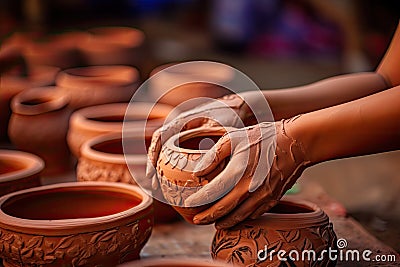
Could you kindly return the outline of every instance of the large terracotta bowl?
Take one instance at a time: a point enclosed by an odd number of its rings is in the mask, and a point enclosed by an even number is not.
[[[225,134],[228,128],[218,127],[205,128],[190,130],[182,132],[168,139],[162,148],[157,166],[158,177],[164,197],[182,216],[188,222],[193,223],[193,216],[204,210],[212,204],[195,207],[184,207],[184,201],[192,194],[198,191],[200,187],[206,184],[214,178],[226,165],[227,159],[210,173],[202,177],[197,177],[191,176],[196,165],[201,161],[202,157],[212,146],[215,143]]]
[[[227,264],[223,262],[217,261],[213,261],[200,258],[185,258],[161,259],[147,259],[136,261],[128,262],[120,265],[120,267],[232,267],[232,265]]]
[[[40,186],[40,174],[44,167],[44,163],[42,159],[32,154],[24,152],[13,150],[5,150],[1,149],[0,152],[0,196],[16,191],[33,187]]]
[[[147,241],[151,234],[153,222],[153,214],[152,199],[136,186],[116,183],[80,183],[73,182],[45,186],[24,190],[6,195],[0,198],[0,253],[4,266],[114,266],[122,262],[138,259],[140,251]]]
[[[142,133],[145,129],[151,134],[162,125],[165,119],[173,109],[171,106],[160,104],[155,105],[151,103],[141,102],[135,102],[130,105],[135,105],[134,112],[129,112],[128,105],[127,103],[118,103],[101,105],[84,108],[74,112],[70,119],[69,129],[67,139],[70,149],[75,156],[79,157],[81,145],[86,141],[96,136],[107,133],[121,133],[123,128],[123,123],[125,123],[125,128],[129,130],[141,132]]]
[[[140,78],[137,69],[133,67],[120,65],[113,65],[111,66],[94,66],[66,69],[58,74],[56,80],[56,85],[65,89],[65,92],[70,94],[71,98],[71,107],[77,109],[89,106],[104,104],[108,103],[125,102],[129,101],[139,86],[139,82]]]
[[[321,209],[314,204],[302,200],[286,198],[286,200],[282,200],[272,209],[257,219],[253,220],[247,220],[229,229],[217,230],[212,243],[212,257],[239,266],[281,266],[279,258],[285,258],[285,266],[335,266],[336,262],[329,259],[328,254],[328,249],[336,249],[336,236],[328,217]],[[304,251],[312,251],[316,253],[315,259],[305,256],[304,261],[300,258],[296,259],[296,252],[301,256]],[[284,251],[287,254],[276,255],[280,250]],[[318,258],[325,252],[320,261]],[[267,248],[267,252],[265,255],[265,248]],[[289,259],[290,255],[294,259]]]
[[[81,146],[81,155],[77,167],[77,177],[78,181],[98,181],[119,182],[131,184],[137,184],[136,178],[144,179],[145,175],[147,159],[147,150],[151,140],[151,135],[144,136],[139,133],[132,132],[130,133],[124,133],[124,140],[120,133],[111,133],[98,136],[90,139]],[[173,221],[179,217],[174,209],[160,201],[154,200],[154,214],[156,223],[165,223]]]

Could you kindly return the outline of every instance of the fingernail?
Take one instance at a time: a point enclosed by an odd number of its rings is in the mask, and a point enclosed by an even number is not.
[[[200,220],[196,215],[193,219],[193,223],[195,224],[199,224],[202,222]]]

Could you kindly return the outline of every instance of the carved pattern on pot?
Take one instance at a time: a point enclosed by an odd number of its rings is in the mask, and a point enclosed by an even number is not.
[[[163,176],[159,177],[160,185],[161,183],[161,188],[165,198],[171,206],[172,205],[179,206],[183,206],[184,204],[185,199],[186,199],[191,195],[197,192],[201,187],[197,185],[193,186],[189,185],[185,186],[180,186],[174,183],[173,183]]]
[[[0,255],[7,259],[7,263],[12,265],[19,266],[26,264],[29,266],[46,265],[52,265],[56,266],[58,260],[71,262],[71,266],[82,266],[89,263],[91,257],[109,257],[110,254],[118,254],[118,258],[122,261],[126,255],[133,252],[137,247],[141,247],[148,239],[151,233],[151,227],[142,230],[138,220],[127,225],[123,226],[96,232],[63,236],[60,240],[60,237],[42,236],[29,235],[7,230],[0,230]],[[146,231],[138,241],[137,235],[138,231]]]
[[[133,179],[126,165],[116,164],[109,164],[105,162],[98,162],[81,157],[79,160],[79,163],[77,167],[77,177],[78,181],[96,181],[117,182],[121,182],[131,184],[136,184]]]

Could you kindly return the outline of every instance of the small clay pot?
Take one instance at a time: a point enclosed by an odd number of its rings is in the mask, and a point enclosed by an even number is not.
[[[71,169],[71,159],[69,149],[66,140],[69,118],[71,114],[71,110],[68,106],[69,98],[63,91],[56,87],[43,87],[41,88],[35,88],[26,90],[15,96],[12,100],[11,107],[13,112],[10,119],[9,130],[9,136],[11,141],[18,149],[38,155],[44,160],[46,165],[43,175],[51,175],[63,173]]]
[[[145,36],[143,32],[137,29],[128,27],[99,27],[87,30],[90,34],[90,38],[80,44],[80,50],[85,60],[87,65],[129,65],[137,67],[141,66],[143,59],[143,51],[145,39]]]
[[[26,75],[20,70],[15,69],[6,73],[2,74],[1,78],[0,101],[0,140],[5,140],[7,133],[8,126],[9,120],[11,114],[10,103],[12,98],[19,93],[26,89],[30,88],[53,85],[55,81],[55,78],[60,69],[56,67],[46,66],[29,66]]]
[[[40,174],[44,167],[44,163],[42,159],[32,154],[24,152],[13,150],[0,150],[0,196],[16,191],[33,187],[40,186]]]
[[[135,105],[134,112],[129,112],[128,105],[127,103],[118,103],[102,105],[84,108],[74,112],[71,117],[69,130],[67,138],[69,146],[73,154],[78,158],[80,154],[80,148],[83,143],[91,138],[102,134],[114,132],[115,133],[121,133],[122,131],[124,120],[125,118],[125,127],[130,130],[139,132],[143,134],[145,128],[148,131],[150,135],[163,124],[164,120],[173,109],[171,106],[160,104],[155,105],[151,103],[141,102],[136,102],[129,105]]]
[[[195,107],[207,101],[208,100],[203,98],[217,98],[233,93],[223,86],[227,86],[234,78],[234,73],[231,69],[224,65],[220,64],[204,62],[195,63],[195,62],[180,64],[176,63],[159,66],[150,73],[149,88],[149,93],[156,101],[174,106],[178,106],[182,110],[187,110]]]
[[[120,267],[231,267],[233,266],[222,262],[216,261],[212,261],[200,258],[196,258],[190,257],[192,258],[185,258],[163,259],[147,259],[136,261],[125,263],[120,265]]]
[[[59,73],[56,79],[56,85],[60,87],[64,88],[65,92],[70,94],[71,98],[71,106],[74,110],[84,107],[102,104],[120,102],[128,102],[131,98],[138,87],[139,83],[139,73],[135,68],[128,66],[117,65],[113,66],[96,66],[68,69]]]
[[[201,128],[185,131],[179,134],[173,136],[163,145],[157,165],[158,176],[164,198],[177,210],[186,221],[193,224],[193,216],[209,207],[213,203],[196,207],[184,207],[184,201],[192,194],[198,191],[200,187],[206,184],[214,178],[218,173],[222,171],[226,164],[228,159],[227,159],[206,176],[200,177],[191,176],[196,165],[201,161],[202,157],[212,146],[221,137],[227,132],[228,128],[218,127],[211,127],[209,128]]]
[[[247,220],[229,229],[217,230],[212,243],[212,258],[232,263],[236,266],[280,266],[280,261],[277,254],[280,249],[286,253],[279,256],[286,259],[285,266],[335,266],[336,262],[329,259],[328,254],[328,249],[336,249],[336,236],[328,217],[321,209],[314,204],[305,201],[287,198],[286,200],[282,200],[272,209],[257,219],[253,220]],[[301,256],[304,250],[313,250],[316,254],[315,259],[305,257],[303,262]],[[322,260],[317,259],[320,257],[323,250],[326,250]],[[299,256],[298,261],[296,258],[296,252],[291,252],[296,250]],[[267,248],[267,254],[265,254],[265,248]],[[288,257],[292,256],[293,260]]]
[[[78,181],[97,181],[120,182],[131,184],[137,184],[135,177],[145,178],[147,158],[147,150],[151,141],[151,135],[144,136],[139,133],[132,132],[130,133],[124,133],[124,139],[122,139],[121,133],[110,133],[94,137],[85,142],[81,148],[81,154],[77,168],[77,177]],[[174,221],[178,219],[177,213],[170,206],[156,200],[154,202],[154,214],[156,223],[165,223]]]
[[[153,222],[153,214],[152,199],[148,196],[137,186],[118,183],[90,182],[81,183],[74,182],[50,185],[20,191],[3,196],[0,200],[0,246],[3,248],[0,253],[4,266],[113,266],[123,262],[138,259],[141,250],[147,241],[151,234]]]

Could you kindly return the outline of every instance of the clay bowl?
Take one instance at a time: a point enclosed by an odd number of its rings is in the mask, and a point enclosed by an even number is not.
[[[130,184],[137,184],[135,177],[145,178],[147,158],[147,150],[151,140],[151,135],[144,136],[139,133],[132,132],[130,133],[124,133],[124,139],[122,139],[121,133],[111,133],[97,136],[85,142],[81,148],[81,154],[77,168],[77,181],[96,181],[119,182]],[[154,214],[156,223],[166,223],[174,221],[178,218],[176,211],[169,206],[156,200],[154,202]]]
[[[2,249],[0,255],[5,266],[31,266],[35,265],[48,266],[114,266],[122,262],[138,259],[140,251],[147,241],[151,234],[153,222],[153,214],[152,199],[136,186],[118,183],[93,182],[81,183],[72,182],[45,186],[24,190],[6,195],[0,198],[0,242]]]
[[[5,150],[1,149],[0,152],[0,196],[16,191],[24,189],[33,187],[40,186],[40,174],[44,167],[44,163],[42,159],[32,154],[24,152],[13,150]]]
[[[131,98],[138,87],[140,78],[138,71],[134,68],[129,66],[115,65],[113,66],[94,66],[68,69],[61,72],[57,75],[56,82],[57,86],[64,88],[65,92],[71,94],[71,107],[74,109],[78,109],[84,107],[102,104],[120,102],[128,102]]]
[[[272,209],[257,219],[253,220],[247,220],[229,229],[217,230],[212,243],[212,258],[227,262],[231,262],[239,266],[251,266],[257,262],[257,266],[280,266],[280,262],[277,255],[278,250],[282,250],[286,252],[286,256],[279,256],[287,258],[286,266],[335,266],[336,262],[330,261],[327,253],[322,261],[317,260],[323,250],[336,249],[336,236],[328,217],[319,207],[312,203],[301,200],[287,198],[282,200]],[[313,250],[316,254],[316,260],[305,258],[306,261],[296,260],[296,252],[290,252],[295,249],[301,257],[303,250]],[[293,256],[294,260],[289,259],[289,254]],[[267,254],[264,253],[267,246]],[[275,249],[275,253],[271,252]]]
[[[228,158],[221,164],[211,172],[205,176],[201,177],[197,177],[191,176],[195,167],[201,160],[203,155],[217,142],[219,138],[223,136],[230,128],[216,127],[210,127],[185,131],[173,136],[163,145],[157,165],[158,176],[164,198],[177,210],[186,221],[193,224],[193,216],[204,210],[212,204],[195,207],[184,207],[184,201],[192,194],[198,191],[200,186],[205,185],[214,178],[217,174],[223,170],[227,162]]]
[[[69,107],[69,96],[64,94],[64,92],[57,87],[46,87],[34,88],[25,90],[17,95],[12,99],[11,106],[13,112],[10,119],[8,132],[11,141],[18,149],[38,155],[45,161],[46,166],[44,172],[47,175],[52,175],[64,173],[70,170],[72,166],[70,152],[66,141],[69,119],[72,112]]]
[[[199,258],[195,258],[185,258],[163,259],[148,259],[130,262],[125,263],[120,265],[120,267],[134,267],[132,266],[139,267],[226,267],[233,266],[222,262],[216,261],[212,261],[204,259]]]
[[[232,92],[223,86],[227,86],[234,78],[234,72],[229,68],[222,64],[203,62],[196,63],[191,62],[182,64],[175,63],[160,66],[154,69],[150,74],[151,78],[149,81],[149,92],[152,97],[159,102],[174,106],[178,106],[182,110],[187,110],[195,107],[207,101],[207,99],[201,98],[219,98]]]
[[[128,112],[128,103],[118,103],[94,106],[81,109],[73,113],[71,117],[67,139],[70,149],[75,156],[79,158],[81,145],[86,141],[96,136],[107,133],[121,133],[123,128],[124,118],[126,129],[139,132],[143,134],[144,129],[151,135],[154,131],[161,126],[168,115],[173,109],[171,106],[160,104],[155,105],[151,103],[141,102],[135,102],[130,105],[135,105],[134,112]]]
[[[80,50],[85,60],[88,65],[117,65],[121,64],[126,65],[130,65],[140,67],[143,59],[142,57],[143,53],[142,52],[145,40],[145,36],[143,32],[137,29],[128,27],[99,27],[87,30],[90,34],[90,38],[88,39],[80,45]]]

